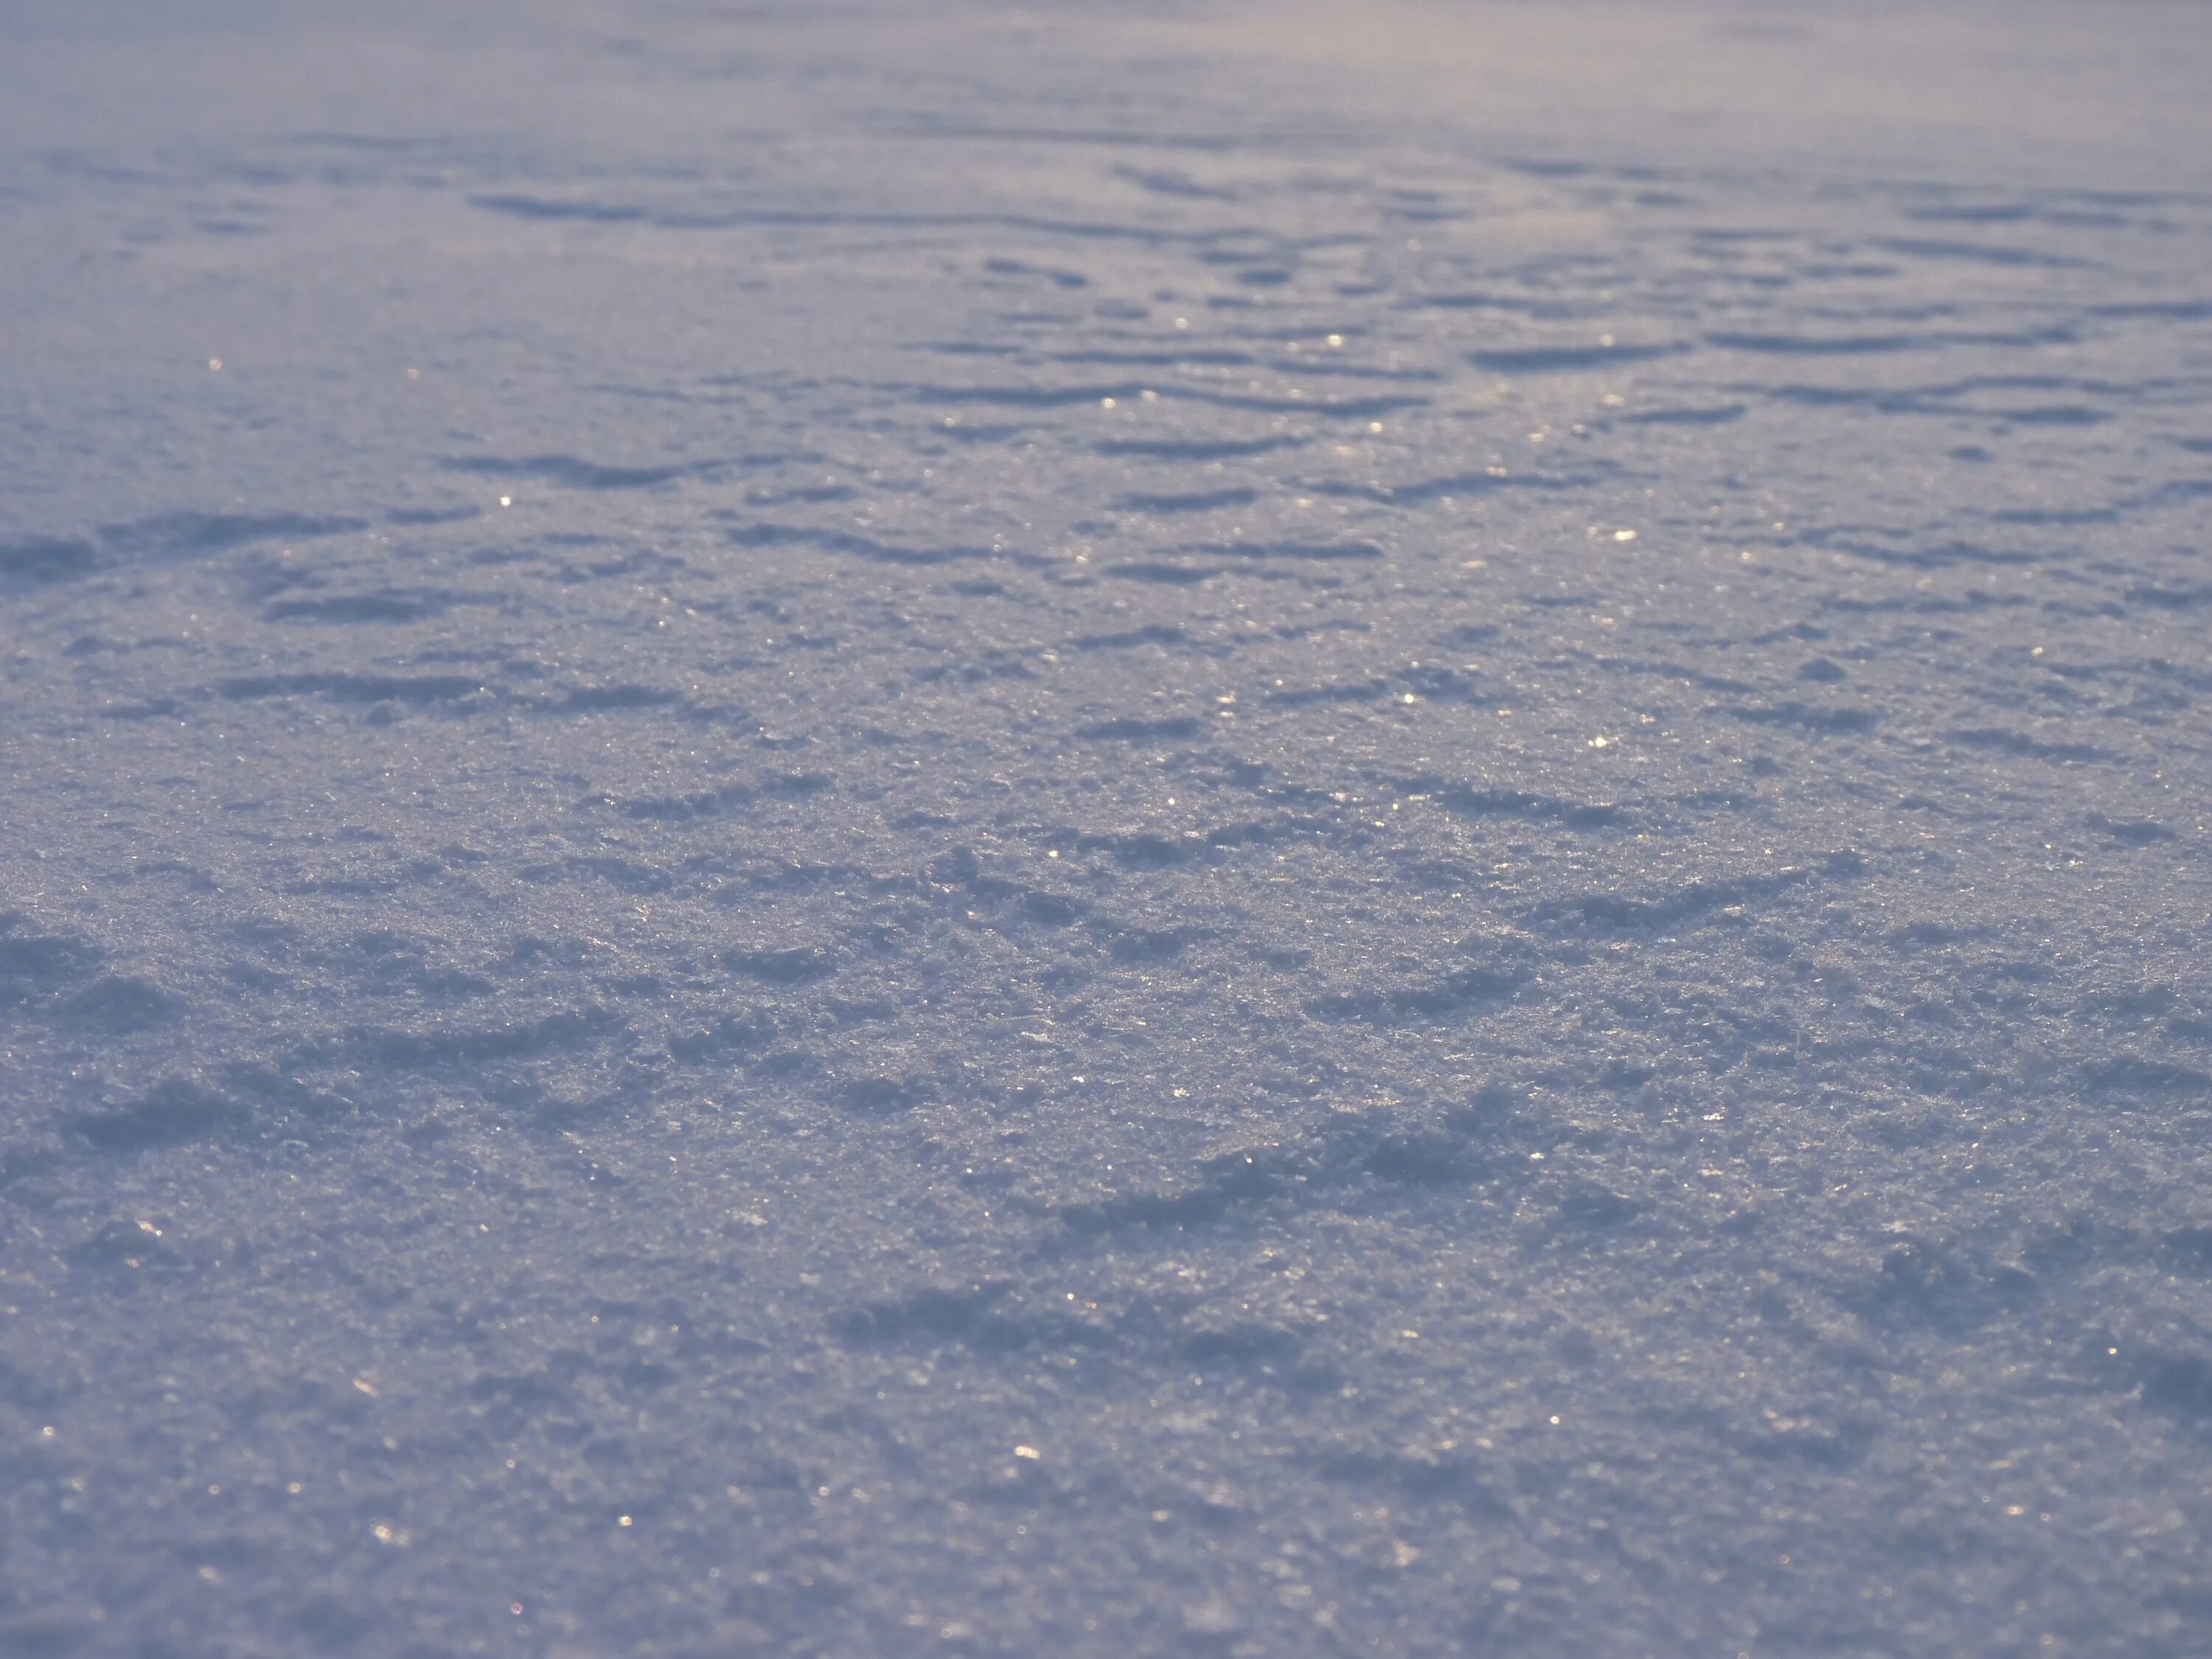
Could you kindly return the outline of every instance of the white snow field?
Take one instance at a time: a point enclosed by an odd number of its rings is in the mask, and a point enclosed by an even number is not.
[[[1296,4],[849,0],[0,0],[0,1655],[206,1659],[286,1656],[2189,1656],[2212,1652],[2212,8],[2194,4]]]

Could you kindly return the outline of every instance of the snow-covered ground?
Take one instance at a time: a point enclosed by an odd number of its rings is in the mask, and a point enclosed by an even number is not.
[[[2198,5],[1122,4],[0,1],[0,1653],[72,1655],[2134,1655],[2212,1651],[2212,12]]]

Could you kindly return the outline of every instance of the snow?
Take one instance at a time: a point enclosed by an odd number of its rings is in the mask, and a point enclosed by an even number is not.
[[[2212,1608],[2212,1004],[2208,501],[2212,500],[2212,15],[2184,5],[1214,7],[470,0],[432,8],[27,0],[0,11],[0,1650],[13,1654],[2186,1654]]]

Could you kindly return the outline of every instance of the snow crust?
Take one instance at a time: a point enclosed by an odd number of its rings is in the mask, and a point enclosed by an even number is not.
[[[0,1650],[11,1655],[2188,1655],[2211,1620],[2211,655],[2212,13],[2178,6],[1247,8],[478,1],[400,8],[98,3],[0,13]]]

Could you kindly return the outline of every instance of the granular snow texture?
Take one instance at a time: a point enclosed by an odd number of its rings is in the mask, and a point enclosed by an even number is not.
[[[2212,1652],[2212,11],[2189,5],[1267,5],[471,0],[436,6],[13,0],[0,27],[0,1650],[12,1656],[821,1655],[2177,1656]]]

